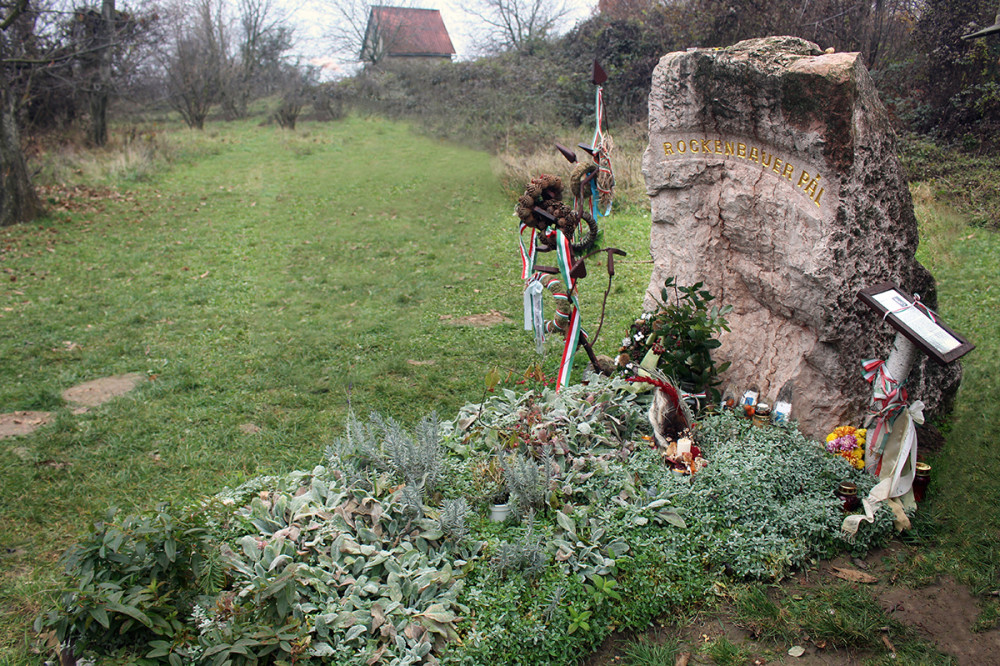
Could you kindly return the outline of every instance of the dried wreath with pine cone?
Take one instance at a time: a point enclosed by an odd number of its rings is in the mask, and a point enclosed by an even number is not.
[[[539,236],[540,244],[550,247],[554,247],[554,242],[546,236],[545,232],[550,226],[554,226],[572,239],[582,219],[587,223],[588,232],[581,242],[572,243],[572,247],[575,252],[583,252],[590,248],[596,240],[598,232],[597,226],[589,213],[576,213],[562,201],[562,182],[559,177],[545,174],[541,174],[530,181],[517,203],[516,214],[523,223],[542,232]],[[536,212],[536,208],[548,213],[555,220],[550,220]]]

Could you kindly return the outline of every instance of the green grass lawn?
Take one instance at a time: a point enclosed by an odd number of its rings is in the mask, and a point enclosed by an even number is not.
[[[501,195],[487,155],[416,136],[404,125],[353,117],[340,123],[302,125],[295,134],[248,124],[213,125],[204,135],[179,131],[177,160],[147,181],[109,183],[120,196],[84,199],[36,224],[0,229],[0,412],[37,409],[57,412],[56,421],[30,436],[0,441],[0,664],[39,663],[30,652],[30,623],[59,587],[58,557],[109,504],[129,510],[208,494],[259,475],[315,466],[352,407],[363,416],[373,408],[409,424],[433,409],[450,419],[461,404],[482,398],[485,376],[493,366],[516,377],[537,360],[529,334],[523,331],[513,202]],[[922,242],[920,258],[938,277],[942,316],[978,346],[964,363],[966,373],[953,416],[943,426],[949,441],[934,464],[931,492],[912,537],[914,556],[901,566],[904,581],[918,583],[949,572],[983,595],[1000,587],[1000,459],[993,444],[1000,417],[998,351],[1000,235],[971,227],[927,196],[918,198]],[[648,214],[636,207],[617,214],[605,224],[604,241],[630,253],[619,266],[597,352],[611,354],[641,304],[650,276],[648,250]],[[73,415],[58,394],[83,380],[136,371],[151,378],[137,392],[85,414]],[[595,263],[581,286],[584,324],[595,327],[607,278]],[[489,328],[452,325],[459,317],[493,311],[511,320]],[[553,341],[542,364],[553,375],[561,347]],[[996,601],[984,601],[983,628],[997,620]]]
[[[294,134],[248,124],[216,125],[195,140],[183,130],[177,163],[145,183],[116,183],[120,197],[84,201],[39,223],[0,230],[0,411],[55,410],[57,421],[27,437],[0,442],[0,663],[28,663],[29,624],[59,584],[57,557],[110,504],[130,510],[207,494],[260,475],[314,466],[352,408],[362,416],[375,409],[409,424],[434,409],[449,419],[463,403],[481,398],[489,368],[521,375],[537,358],[530,335],[522,330],[519,263],[512,203],[500,194],[488,155],[416,136],[406,126],[377,120],[351,119],[340,123],[303,125]],[[645,263],[620,263],[598,352],[614,354],[626,322],[640,309],[651,268]],[[137,392],[82,415],[72,415],[58,395],[83,380],[136,371],[151,377]],[[628,250],[630,260],[648,260],[648,218],[633,210],[607,223],[605,242]],[[585,324],[596,325],[607,278],[596,264],[580,287]],[[452,325],[456,318],[493,311],[505,314],[511,321],[487,328]],[[553,376],[562,347],[553,340],[542,365]],[[241,430],[247,423],[261,428],[254,434]]]

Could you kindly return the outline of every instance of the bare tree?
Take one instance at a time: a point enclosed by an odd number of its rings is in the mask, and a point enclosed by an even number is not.
[[[246,116],[248,104],[255,94],[266,93],[268,84],[280,73],[282,55],[293,45],[293,32],[288,23],[288,17],[280,8],[275,0],[239,0],[237,10],[238,30],[236,51],[229,60],[227,71],[223,72],[221,103],[228,118],[242,118]]]
[[[333,25],[329,32],[329,39],[345,61],[359,61],[372,65],[379,65],[391,50],[404,26],[401,22],[387,19],[388,15],[384,10],[389,7],[366,0],[327,0],[326,5],[334,16]],[[411,0],[405,0],[401,2],[394,2],[392,8],[408,8],[413,6]]]
[[[465,11],[483,23],[487,29],[487,37],[493,49],[523,51],[529,50],[539,43],[552,35],[569,13],[569,9],[563,0],[477,0],[465,8]]]
[[[180,3],[173,8],[169,49],[164,66],[168,99],[171,106],[181,114],[188,126],[194,129],[203,129],[205,120],[212,105],[219,101],[221,94],[223,73],[229,66],[228,44],[229,32],[224,19],[222,0],[195,0],[191,3]]]

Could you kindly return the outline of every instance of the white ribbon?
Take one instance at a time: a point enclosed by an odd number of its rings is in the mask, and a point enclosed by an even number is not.
[[[923,412],[924,404],[919,399],[900,412],[891,425],[891,430],[882,453],[882,463],[879,481],[862,501],[864,514],[852,515],[845,518],[842,525],[842,531],[849,540],[853,540],[862,522],[874,522],[875,513],[882,502],[887,502],[895,514],[895,524],[898,530],[908,529],[911,524],[902,509],[916,508],[911,489],[914,476],[917,457],[917,444],[916,425],[924,422]]]

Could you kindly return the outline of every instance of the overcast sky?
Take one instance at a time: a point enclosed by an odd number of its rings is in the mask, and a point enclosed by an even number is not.
[[[298,36],[297,52],[308,58],[332,56],[331,61],[341,61],[339,66],[344,66],[342,54],[334,54],[329,39],[325,37],[333,18],[329,10],[324,8],[324,4],[332,0],[278,0],[288,11]],[[476,27],[474,19],[461,8],[470,4],[459,0],[412,0],[412,6],[440,10],[445,24],[457,53],[457,59],[467,59],[476,55],[476,44],[473,37]],[[590,16],[597,4],[597,0],[564,0],[570,11],[562,27],[565,32],[577,22]],[[390,0],[373,0],[372,4],[395,4]]]

